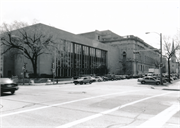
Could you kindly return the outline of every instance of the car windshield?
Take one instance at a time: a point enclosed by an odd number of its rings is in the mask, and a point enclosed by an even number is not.
[[[11,79],[7,78],[0,78],[0,84],[6,84],[4,83],[10,84],[8,83],[13,83],[13,81]]]

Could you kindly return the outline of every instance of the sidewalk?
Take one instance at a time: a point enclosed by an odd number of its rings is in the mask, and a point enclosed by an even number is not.
[[[180,80],[179,78],[178,80],[171,81],[173,82],[171,83],[164,83],[164,85],[154,86],[150,88],[154,89],[158,89],[165,90],[176,91],[180,91],[180,82],[179,84]]]
[[[53,81],[41,83],[24,83],[25,84],[23,85],[23,83],[19,83],[17,84],[20,86],[40,86],[49,85],[57,85],[66,84],[73,83],[73,82],[72,78],[63,78],[65,79],[61,79],[60,82],[59,80],[57,84],[57,81],[54,81],[54,84],[53,83]]]

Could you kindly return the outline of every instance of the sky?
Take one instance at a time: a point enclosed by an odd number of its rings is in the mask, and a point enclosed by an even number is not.
[[[179,34],[177,30],[180,30],[180,0],[0,0],[0,26],[3,22],[10,24],[15,21],[19,21],[26,22],[31,25],[35,21],[38,23],[42,23],[48,25],[64,30],[68,32],[76,34],[88,32],[97,30],[101,31],[105,30],[109,30],[121,36],[132,35],[139,37],[147,43],[151,45],[156,48],[160,48],[160,38],[159,34],[162,33],[163,36],[172,36]],[[144,34],[147,32],[152,32],[149,34]]]

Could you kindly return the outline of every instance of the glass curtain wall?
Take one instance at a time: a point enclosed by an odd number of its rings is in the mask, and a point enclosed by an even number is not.
[[[102,65],[106,66],[107,65],[106,62],[107,51],[84,45],[73,42],[66,41],[62,41],[58,46],[58,48],[56,56],[56,77],[69,77],[85,75],[94,74],[98,73],[97,71],[98,67],[102,66]]]

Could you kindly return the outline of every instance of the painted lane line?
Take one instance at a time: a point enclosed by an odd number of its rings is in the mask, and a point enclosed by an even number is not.
[[[180,104],[178,103],[176,103],[174,104],[160,113],[154,117],[153,117],[139,126],[135,128],[161,128],[171,117],[179,111],[180,111]]]
[[[84,122],[89,121],[89,120],[97,118],[106,114],[108,114],[112,112],[116,111],[127,106],[132,105],[136,103],[138,103],[149,99],[161,96],[171,94],[169,93],[173,93],[174,92],[170,92],[166,93],[165,93],[149,97],[145,98],[143,98],[143,99],[128,103],[124,105],[120,106],[114,108],[100,113],[87,117],[74,121],[60,126],[55,127],[58,128],[67,128],[71,127],[75,125],[77,125]]]
[[[0,117],[6,117],[7,116],[19,114],[33,111],[44,109],[52,107],[59,106],[72,103],[78,102],[82,101],[89,100],[97,98],[109,96],[114,95],[120,94],[119,95],[121,94],[133,92],[139,91],[141,90],[135,90],[133,91],[127,91],[115,93],[105,94],[107,95],[101,95],[93,97],[84,98],[82,99],[74,100],[66,102],[55,104],[41,107],[30,109],[16,112],[5,114],[0,115]]]

